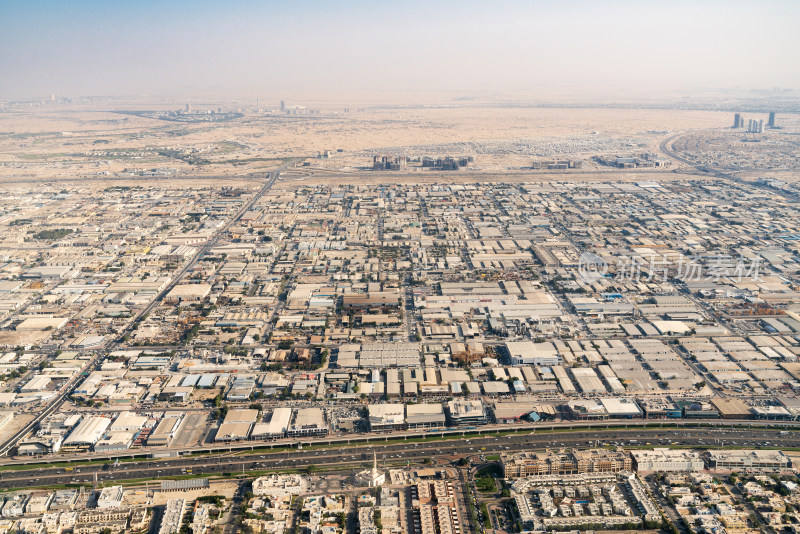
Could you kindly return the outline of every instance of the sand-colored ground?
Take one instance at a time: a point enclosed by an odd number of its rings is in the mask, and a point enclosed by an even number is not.
[[[731,131],[732,112],[651,109],[628,109],[567,107],[547,108],[496,106],[387,107],[326,109],[315,115],[286,115],[244,107],[243,117],[223,122],[178,122],[140,116],[129,110],[180,109],[175,105],[141,103],[54,104],[22,110],[0,110],[0,180],[6,187],[34,182],[94,182],[98,185],[166,184],[192,188],[212,183],[236,187],[251,187],[272,170],[293,161],[298,167],[282,174],[283,181],[334,180],[343,183],[392,183],[397,181],[446,182],[525,180],[680,180],[695,170],[676,160],[666,169],[639,169],[623,172],[598,164],[592,157],[600,155],[632,156],[647,153],[661,157],[660,143],[677,136],[701,165],[741,160],[762,162],[756,174],[795,179],[794,168],[770,168],[767,149],[780,156],[781,142],[791,151],[794,136],[800,132],[800,116],[780,115],[781,129],[764,133],[765,143],[742,143],[736,131]],[[413,163],[400,172],[371,171],[372,157],[379,154],[417,158],[425,156],[473,156],[474,162],[457,172],[433,172]],[[582,161],[583,169],[557,172],[532,171],[533,160],[570,159]],[[716,146],[713,140],[731,137],[731,146]],[[745,118],[767,118],[756,114],[745,114]],[[756,170],[741,171],[746,178]]]
[[[15,413],[13,420],[3,428],[0,431],[0,443],[4,443],[10,439],[13,435],[23,429],[35,416],[34,414]]]
[[[487,172],[519,171],[537,158],[576,157],[588,160],[593,154],[656,152],[659,143],[671,133],[708,128],[723,128],[731,122],[730,114],[718,112],[620,109],[559,108],[469,108],[389,109],[328,113],[312,116],[278,116],[246,111],[243,118],[221,123],[181,123],[110,112],[111,105],[97,105],[95,109],[63,105],[0,113],[0,178],[6,183],[22,180],[56,180],[154,177],[169,180],[178,177],[205,177],[224,178],[262,175],[292,157],[308,158],[311,167],[330,172],[359,172],[370,164],[373,153],[417,155],[474,155],[473,170]],[[331,158],[317,159],[317,154],[329,150]]]

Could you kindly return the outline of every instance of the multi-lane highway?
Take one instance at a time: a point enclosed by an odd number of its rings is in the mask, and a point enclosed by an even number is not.
[[[520,425],[494,424],[476,427],[382,433],[350,434],[335,436],[267,441],[249,441],[192,446],[184,448],[176,447],[151,447],[114,452],[47,455],[41,458],[27,458],[7,459],[0,462],[0,469],[6,467],[21,468],[27,465],[37,465],[68,462],[111,461],[118,459],[146,459],[154,455],[169,454],[174,456],[229,453],[245,453],[255,449],[285,450],[305,447],[348,448],[359,446],[380,445],[401,440],[405,443],[435,439],[468,439],[488,436],[535,433],[540,435],[579,432],[606,433],[610,431],[622,431],[639,432],[644,429],[655,428],[668,432],[677,432],[687,429],[703,428],[713,431],[722,429],[739,428],[748,432],[759,430],[776,433],[794,431],[800,436],[800,422],[788,422],[744,420],[683,420],[641,420],[569,421]]]
[[[155,479],[185,475],[251,474],[284,469],[303,469],[312,464],[319,471],[346,466],[358,466],[369,463],[374,450],[380,462],[392,465],[419,464],[430,460],[445,461],[476,454],[489,455],[522,450],[565,447],[624,446],[695,446],[701,448],[730,447],[770,447],[787,449],[800,447],[800,432],[742,426],[734,428],[641,428],[600,430],[578,429],[571,432],[540,431],[499,436],[469,437],[430,441],[359,444],[348,447],[295,449],[272,452],[258,451],[197,456],[186,456],[168,460],[147,460],[127,462],[49,467],[45,466],[16,466],[12,469],[0,471],[0,488],[4,489],[76,483],[93,483],[95,472],[100,483],[150,478]]]

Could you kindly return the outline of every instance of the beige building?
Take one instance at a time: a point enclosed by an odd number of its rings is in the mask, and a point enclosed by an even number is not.
[[[501,463],[506,478],[516,478],[532,476],[553,475],[569,475],[587,473],[613,473],[632,470],[632,461],[630,455],[622,450],[591,449],[583,451],[535,452],[527,452],[501,455]]]

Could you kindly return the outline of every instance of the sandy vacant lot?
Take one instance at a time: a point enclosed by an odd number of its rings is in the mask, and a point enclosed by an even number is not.
[[[0,442],[5,442],[11,438],[14,434],[18,432],[23,428],[34,418],[34,414],[24,414],[16,413],[12,421],[0,431]]]

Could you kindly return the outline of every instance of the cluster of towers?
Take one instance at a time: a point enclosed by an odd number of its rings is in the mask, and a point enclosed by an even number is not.
[[[373,170],[398,170],[405,168],[407,160],[405,156],[375,155],[373,158]]]
[[[747,133],[763,133],[764,125],[763,119],[755,120],[757,119],[749,119],[747,123]],[[739,112],[734,115],[734,123],[732,127],[734,129],[740,129],[745,127],[745,120]],[[770,112],[768,117],[767,128],[775,128],[775,112]]]

